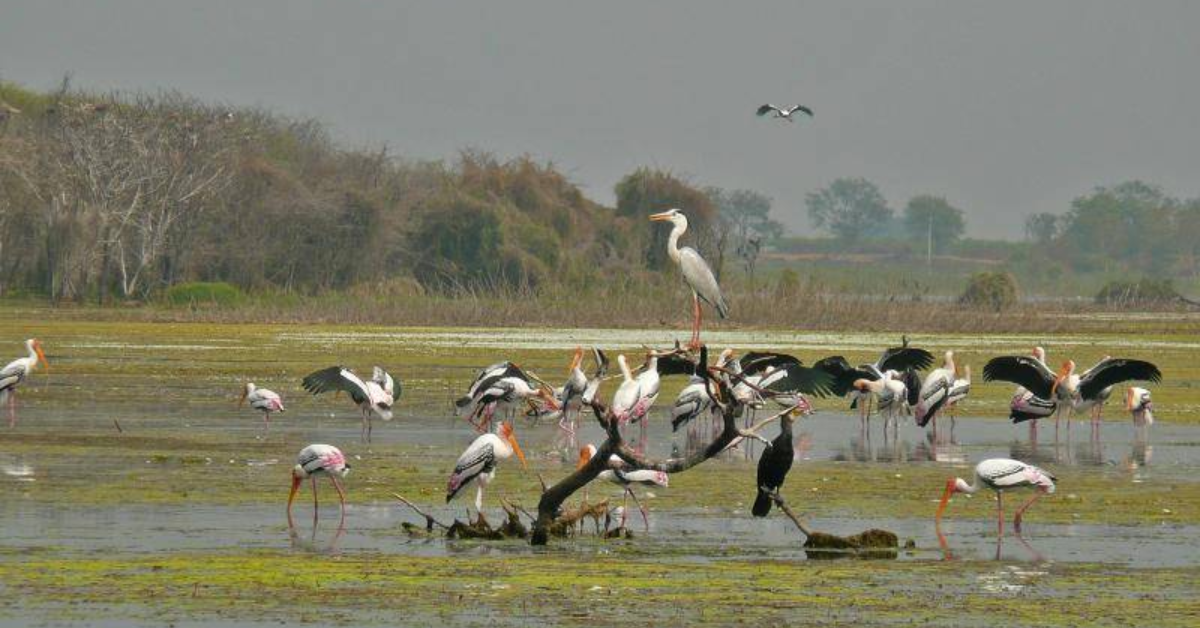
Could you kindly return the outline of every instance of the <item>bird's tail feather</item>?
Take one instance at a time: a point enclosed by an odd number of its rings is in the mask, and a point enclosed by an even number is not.
[[[772,502],[770,496],[760,488],[755,501],[752,507],[752,514],[756,517],[764,517],[768,515],[770,511]]]
[[[729,315],[729,307],[722,294],[716,305],[716,309],[718,314],[721,319],[727,319]]]

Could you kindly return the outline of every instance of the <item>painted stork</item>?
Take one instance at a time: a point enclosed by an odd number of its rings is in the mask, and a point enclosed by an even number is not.
[[[714,403],[707,389],[707,379],[704,371],[707,367],[707,346],[703,345],[700,351],[700,357],[694,367],[693,373],[688,382],[680,391],[671,408],[671,415],[672,431],[677,431],[681,426],[686,425],[698,417],[713,414],[717,407]],[[722,352],[717,364],[718,367],[723,367],[732,355],[732,349],[727,349]]]
[[[490,366],[480,371],[465,395],[455,402],[457,413],[465,412],[470,422],[481,432],[486,432],[495,414],[499,412],[510,420],[521,402],[530,402],[534,399],[539,399],[548,408],[557,410],[558,406],[553,397],[553,392],[539,380],[511,362],[502,362]]]
[[[854,381],[854,389],[864,396],[871,395],[878,399],[877,406],[878,410],[884,419],[884,429],[886,429],[890,421],[894,428],[898,423],[899,415],[909,409],[908,403],[909,393],[908,388],[897,372],[893,370],[884,371],[882,378],[873,380],[862,378]]]
[[[583,348],[577,346],[568,369],[568,378],[562,387],[554,391],[554,398],[560,410],[559,427],[569,434],[575,434],[575,418],[582,406],[582,398],[588,382],[586,375],[582,369]]]
[[[942,536],[940,529],[942,516],[952,495],[956,493],[974,494],[984,486],[997,494],[997,513],[998,537],[1003,537],[1003,493],[1010,490],[1025,489],[1034,489],[1034,495],[1017,510],[1014,519],[1014,530],[1020,535],[1023,513],[1042,495],[1054,492],[1056,477],[1035,466],[1012,459],[995,458],[984,460],[975,467],[975,480],[972,485],[960,478],[949,477],[935,515],[935,526],[941,540]]]
[[[690,247],[679,248],[678,241],[688,228],[688,221],[685,215],[677,208],[649,216],[651,221],[668,221],[674,224],[668,239],[668,255],[678,266],[693,295],[693,319],[692,336],[689,347],[698,351],[700,344],[701,308],[700,301],[703,300],[715,309],[722,319],[727,318],[729,314],[729,309],[713,272],[707,263],[696,250]]]
[[[757,464],[756,481],[757,495],[751,511],[754,517],[764,517],[769,514],[772,504],[772,494],[780,488],[792,466],[795,454],[793,440],[792,413],[789,412],[780,417],[780,431],[769,447],[761,455]]]
[[[292,516],[292,507],[294,499],[304,479],[310,479],[313,493],[314,506],[313,519],[314,534],[318,519],[317,478],[324,475],[329,478],[338,494],[341,508],[340,513],[339,531],[344,527],[346,505],[344,491],[339,480],[346,477],[350,470],[350,466],[346,461],[344,454],[335,446],[324,444],[312,444],[299,451],[296,464],[292,470],[292,480],[287,507],[288,528],[294,530],[295,526]]]
[[[1015,424],[1031,420],[1030,427],[1031,437],[1035,437],[1037,421],[1055,414],[1057,405],[1054,401],[1038,397],[1023,386],[1016,386],[1010,405],[1010,421]],[[1031,357],[1045,366],[1045,350],[1040,346],[1035,346],[1032,351]],[[987,374],[985,369],[985,381],[989,381]],[[1049,370],[1048,366],[1044,367]]]
[[[938,413],[948,401],[950,391],[957,377],[957,369],[955,364],[953,351],[946,351],[942,367],[931,372],[925,379],[921,387],[917,403],[914,409],[914,419],[918,426],[923,427],[936,417]]]
[[[348,393],[353,402],[358,405],[362,414],[362,430],[359,437],[365,442],[370,442],[373,418],[377,417],[385,421],[390,421],[393,417],[392,409],[394,402],[401,395],[401,388],[398,382],[382,368],[375,366],[371,380],[364,381],[347,368],[340,366],[333,366],[310,374],[303,379],[302,384],[304,389],[314,395],[330,391],[340,391]]]
[[[44,365],[48,374],[49,366],[43,351],[41,342],[34,338],[24,341],[29,356],[13,360],[0,370],[0,404],[6,400],[9,408],[9,426],[13,427],[16,421],[15,400],[15,395],[17,387],[28,378],[39,364]]]
[[[1070,414],[1077,409],[1093,407],[1103,397],[1105,389],[1128,381],[1147,381],[1157,383],[1161,381],[1161,373],[1155,365],[1147,361],[1118,358],[1105,358],[1082,374],[1077,374],[1074,360],[1066,360],[1056,374],[1041,360],[1024,356],[1000,356],[989,361],[984,370],[984,381],[1006,381],[1018,384],[1038,398],[1053,401],[1056,406],[1056,423],[1061,418],[1070,418]]]
[[[634,378],[624,354],[619,354],[617,360],[624,380],[612,397],[611,410],[621,424],[642,421],[657,398],[659,391],[659,376],[657,368],[657,356],[649,354],[646,370]]]
[[[285,409],[280,395],[268,389],[257,387],[253,382],[247,382],[244,387],[239,402],[239,408],[248,402],[250,407],[263,413],[264,426],[269,426],[271,412],[283,413]]]
[[[788,107],[778,107],[768,103],[759,107],[756,112],[757,116],[761,117],[774,112],[773,118],[783,119],[789,122],[794,122],[793,114],[798,111],[807,114],[810,118],[814,116],[813,111],[808,107],[799,104]]]
[[[1130,412],[1134,424],[1138,431],[1143,433],[1149,425],[1153,424],[1153,405],[1150,391],[1144,388],[1134,386],[1127,389],[1125,399],[1126,410]]]
[[[739,358],[729,358],[728,363],[729,369],[734,375],[735,384],[732,389],[733,396],[753,411],[765,405],[764,393],[773,401],[784,407],[799,405],[804,413],[811,413],[811,406],[804,395],[824,397],[830,394],[833,386],[833,379],[827,372],[815,367],[805,367],[799,359],[788,354],[764,352],[750,352]]]
[[[527,468],[526,459],[518,444],[511,421],[503,421],[500,425],[499,434],[489,433],[478,436],[459,457],[447,485],[446,502],[450,503],[462,490],[474,484],[478,487],[474,504],[479,520],[484,521],[482,510],[484,488],[495,478],[498,462],[509,459],[514,453],[520,461],[523,468]]]
[[[614,454],[610,458],[608,463],[609,467],[597,475],[597,479],[605,481],[623,487],[621,514],[621,528],[625,527],[627,508],[627,499],[631,496],[642,514],[645,530],[649,532],[648,512],[636,495],[633,490],[633,486],[656,486],[664,488],[669,487],[669,476],[666,472],[645,469],[631,470],[624,460]],[[597,452],[596,446],[589,444],[581,448],[577,466],[577,470],[586,465]]]
[[[957,408],[957,404],[969,395],[971,387],[971,369],[969,364],[964,367],[964,377],[955,379],[949,391],[946,406],[949,411],[952,423],[956,418]]]
[[[872,391],[862,389],[855,385],[858,380],[881,381],[888,370],[901,374],[894,379],[904,384],[914,396],[920,388],[919,378],[915,374],[915,370],[927,369],[934,361],[933,355],[926,350],[908,346],[908,340],[905,336],[902,346],[889,348],[883,351],[875,363],[861,365],[853,368],[843,356],[831,356],[818,361],[812,366],[830,374],[833,379],[832,391],[835,395],[843,397],[849,395],[851,399],[851,409],[858,408],[861,420],[865,425],[869,418],[871,397],[877,395]],[[916,405],[914,400],[910,405]]]

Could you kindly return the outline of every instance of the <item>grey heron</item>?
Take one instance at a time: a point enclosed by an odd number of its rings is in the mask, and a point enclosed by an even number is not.
[[[768,103],[761,106],[757,109],[757,115],[761,117],[769,113],[774,112],[774,118],[784,119],[790,122],[794,122],[793,114],[799,111],[807,114],[810,118],[814,116],[813,112],[810,108],[798,104],[791,107],[786,107],[782,108]]]
[[[690,247],[679,248],[678,241],[688,228],[687,217],[678,209],[671,209],[650,216],[650,221],[668,221],[674,224],[668,240],[668,255],[679,267],[687,284],[691,288],[693,295],[693,327],[690,348],[698,350],[700,343],[701,308],[700,303],[701,299],[713,307],[721,318],[728,318],[729,309],[713,272],[707,263],[696,250]]]

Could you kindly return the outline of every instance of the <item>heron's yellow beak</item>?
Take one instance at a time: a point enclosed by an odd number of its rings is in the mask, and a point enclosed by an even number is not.
[[[654,214],[649,217],[649,221],[667,221],[671,220],[672,213],[668,212],[664,212],[660,213]]]

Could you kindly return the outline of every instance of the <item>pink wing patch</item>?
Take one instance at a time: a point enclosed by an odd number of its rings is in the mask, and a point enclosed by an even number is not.
[[[339,451],[335,451],[325,455],[321,459],[323,467],[330,470],[339,471],[345,468],[345,456]]]

